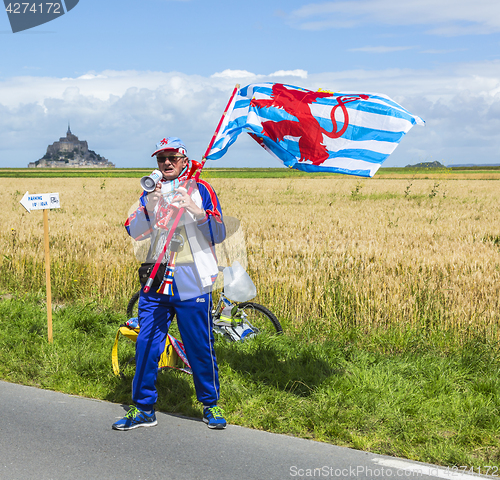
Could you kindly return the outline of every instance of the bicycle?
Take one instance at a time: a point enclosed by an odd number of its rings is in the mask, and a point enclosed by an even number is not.
[[[237,303],[230,300],[222,289],[218,294],[218,298],[212,309],[213,323],[213,332],[228,341],[235,342],[250,339],[260,334],[282,334],[283,330],[279,321],[273,313],[265,307],[254,302],[246,301]],[[129,319],[125,324],[120,325],[112,350],[112,362],[115,375],[124,376],[120,371],[118,356],[118,343],[120,336],[124,336],[135,342],[141,325],[138,320],[138,302],[141,290],[137,290],[132,296],[127,305],[127,315]],[[181,342],[175,338],[180,335],[178,331],[174,331],[173,336],[169,333],[165,350],[160,358],[159,369],[168,368],[175,368],[191,375],[191,370]],[[135,360],[132,356],[126,364],[130,364]],[[219,267],[219,271],[224,271],[223,267]]]
[[[233,302],[227,297],[223,289],[219,292],[218,300],[214,304],[212,311],[213,321],[213,329],[214,333],[220,335],[228,341],[242,341],[262,333],[271,334],[283,334],[282,326],[277,318],[270,310],[263,306],[254,302],[245,302],[237,303]],[[141,290],[138,290],[131,298],[127,306],[127,317],[132,318],[137,317],[137,305]]]

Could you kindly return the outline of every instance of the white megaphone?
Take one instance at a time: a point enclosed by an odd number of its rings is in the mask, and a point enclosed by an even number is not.
[[[162,177],[162,173],[158,170],[155,170],[148,176],[141,177],[140,184],[144,191],[148,192],[149,193],[154,191],[158,182]]]

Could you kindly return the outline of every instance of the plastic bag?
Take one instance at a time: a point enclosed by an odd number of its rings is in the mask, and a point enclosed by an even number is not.
[[[223,271],[224,275],[224,292],[227,297],[234,301],[241,302],[247,301],[255,297],[257,293],[255,285],[248,274],[239,262],[235,260],[231,267],[225,267]]]

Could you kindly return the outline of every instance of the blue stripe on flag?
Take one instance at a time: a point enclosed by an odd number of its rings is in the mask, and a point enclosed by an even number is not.
[[[298,158],[300,158],[300,152],[298,142],[286,139],[279,142],[275,142],[259,133],[255,132],[256,135],[261,139],[268,149],[272,151],[278,158],[282,159],[283,163],[288,166],[296,164]],[[375,164],[381,164],[390,154],[376,152],[372,150],[357,148],[346,148],[335,152],[329,151],[329,158],[349,158],[355,160],[360,160]]]
[[[265,121],[267,120],[272,121],[289,120],[294,121],[298,121],[297,117],[291,114],[285,110],[277,107],[273,107],[261,108],[251,107],[249,110],[255,112],[258,117],[260,117],[261,121]]]
[[[417,123],[413,115],[396,102],[386,98],[374,95],[370,95],[368,100],[359,100],[344,104],[348,111],[356,110],[364,112],[404,119],[414,126]],[[331,97],[320,98],[314,103],[323,105],[332,106],[332,99],[342,96],[349,96],[348,93]],[[383,103],[381,103],[369,100],[375,100],[376,99]]]
[[[375,94],[367,94],[369,100],[361,100],[361,102],[366,103],[370,103],[378,105],[384,104],[392,109],[400,110],[408,114],[413,117],[410,112],[399,104],[387,97],[382,96]],[[332,98],[345,97],[354,96],[360,94],[355,92],[351,93],[335,94],[334,96],[330,97],[319,98],[315,103],[327,105],[332,105]],[[355,106],[357,102],[347,103],[346,106],[348,108],[357,108]],[[374,101],[377,100],[377,102]]]
[[[384,103],[392,108],[405,112],[412,117],[413,117],[410,112],[399,104],[395,102],[391,99],[390,98],[377,95],[369,95],[370,99],[369,97],[368,103],[371,100],[377,100]]]
[[[341,138],[357,141],[370,140],[375,140],[394,143],[398,143],[406,133],[404,131],[396,132],[370,128],[366,128],[350,124]],[[287,120],[299,122],[297,118],[284,110],[274,107],[263,109],[252,108],[259,117],[261,122],[268,121],[274,121]],[[314,117],[322,128],[331,133],[333,129],[333,124],[331,119],[320,117]],[[385,114],[375,110],[370,111],[367,107],[367,109],[360,109],[360,111],[364,111],[381,115],[394,117],[403,119],[410,122],[409,117],[403,112],[399,112],[393,115]],[[337,121],[337,131],[341,130],[344,124],[343,122]]]
[[[376,152],[371,150],[363,149],[344,149],[337,152],[329,152],[329,158],[345,158],[345,157],[356,160],[362,160],[371,163],[376,163],[381,164],[390,155]]]
[[[364,141],[373,140],[394,143],[398,143],[405,134],[405,132],[393,132],[385,130],[380,130],[362,127],[350,124],[342,136],[343,139],[355,141]],[[318,121],[321,127],[328,132],[333,131],[333,125],[332,121],[328,119],[315,117]],[[344,124],[340,122],[337,122],[337,129],[341,130]]]
[[[317,166],[309,164],[298,163],[293,166],[294,169],[307,172],[323,172],[345,174],[366,177],[371,177],[371,170],[364,170],[360,169],[354,170],[350,170],[345,168],[337,167],[331,167]]]
[[[250,99],[237,99],[235,102],[234,106],[234,110],[244,108],[248,108],[248,107],[250,103]]]
[[[375,103],[370,103],[366,100],[363,105],[356,109],[359,111],[376,114],[383,116],[388,116],[403,119],[413,125],[417,124],[416,123],[415,117],[405,111],[398,109],[391,109],[389,112],[386,106]]]

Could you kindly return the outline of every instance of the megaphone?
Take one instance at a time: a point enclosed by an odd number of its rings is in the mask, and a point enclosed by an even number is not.
[[[158,170],[155,170],[148,176],[141,177],[140,184],[144,191],[148,192],[149,193],[154,191],[158,182],[162,177],[162,173]]]

